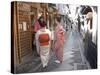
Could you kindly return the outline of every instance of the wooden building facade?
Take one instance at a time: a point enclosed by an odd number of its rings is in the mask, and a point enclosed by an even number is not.
[[[28,57],[31,56],[32,56],[33,50],[34,50],[32,46],[33,46],[33,43],[35,38],[34,35],[35,37],[34,28],[34,23],[36,20],[37,19],[42,15],[45,19],[47,23],[47,29],[48,27],[51,31],[52,29],[52,28],[54,25],[54,16],[58,15],[57,14],[57,8],[56,10],[55,5],[53,6],[54,5],[50,5],[47,3],[37,3],[27,2],[15,1],[11,3],[11,28],[12,26],[11,30],[12,28],[11,32],[12,48],[11,50],[12,58],[11,60],[12,64],[20,64],[25,62],[28,61]]]
[[[12,46],[13,44],[12,52],[12,56],[14,56],[12,61],[13,61],[14,64],[19,64],[24,62],[28,59],[24,59],[26,58],[31,55],[32,55],[32,46],[34,38],[33,39],[32,34],[34,34],[33,27],[34,29],[34,27],[33,23],[36,17],[38,18],[38,15],[39,17],[42,12],[43,14],[43,16],[46,17],[46,13],[45,15],[47,9],[45,8],[47,8],[47,4],[36,3],[26,2],[12,2],[13,7],[12,5],[11,8],[12,6],[11,11],[11,19],[12,23],[11,21],[12,27],[12,34],[11,32],[12,36]]]

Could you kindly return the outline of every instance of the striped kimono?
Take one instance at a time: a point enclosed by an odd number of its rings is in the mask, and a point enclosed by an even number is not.
[[[35,37],[36,39],[36,45],[38,54],[40,54],[41,61],[43,65],[43,67],[47,66],[49,59],[50,50],[51,46],[51,33],[48,29],[44,28],[43,28],[39,30],[38,30]],[[48,43],[49,44],[45,43],[41,44],[39,41],[39,36],[42,34],[48,34],[50,39]]]

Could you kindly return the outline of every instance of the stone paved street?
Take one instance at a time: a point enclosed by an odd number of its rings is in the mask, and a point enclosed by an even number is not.
[[[28,73],[37,72],[45,72],[58,71],[62,71],[75,70],[79,70],[90,69],[90,66],[86,60],[83,54],[84,48],[83,46],[81,37],[77,31],[73,30],[69,30],[69,31],[65,33],[65,37],[64,48],[64,55],[63,62],[64,63],[60,64],[53,62],[57,59],[56,58],[53,52],[51,52],[51,56],[50,61],[47,68],[44,70],[42,67],[42,65],[39,57],[34,57],[33,55],[33,60],[32,60],[26,64],[22,65],[20,65],[24,68],[23,69],[20,67],[19,71],[21,74],[21,72],[25,73],[23,72],[27,73],[28,71]]]

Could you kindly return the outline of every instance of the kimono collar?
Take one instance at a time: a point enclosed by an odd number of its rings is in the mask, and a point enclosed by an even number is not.
[[[40,29],[40,31],[45,32],[46,28],[47,27],[44,27]]]

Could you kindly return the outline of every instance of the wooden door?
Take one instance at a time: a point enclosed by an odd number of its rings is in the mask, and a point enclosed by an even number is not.
[[[19,60],[18,63],[23,63],[29,60],[30,58],[31,55],[32,57],[32,34],[30,30],[31,26],[30,10],[30,5],[28,3],[20,2],[16,2],[16,7],[15,5],[16,9],[15,12],[16,10],[16,18],[15,16],[16,20],[16,24],[13,25],[17,28],[14,29],[14,33],[15,31],[17,32],[13,34],[15,34],[15,37],[13,38],[17,38],[15,40],[16,42],[16,46],[15,44],[16,48],[15,46],[16,54],[16,59],[17,57],[16,61]]]

